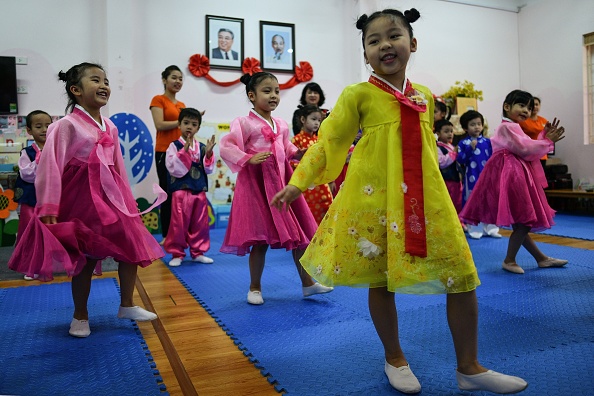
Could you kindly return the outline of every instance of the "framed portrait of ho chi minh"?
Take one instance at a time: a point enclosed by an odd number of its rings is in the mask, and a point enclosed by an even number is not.
[[[230,69],[240,70],[244,59],[244,19],[210,15],[206,15],[206,54],[209,59],[211,68]]]
[[[265,21],[260,21],[260,58],[263,70],[267,71],[286,72],[293,73],[295,68],[295,25],[293,24]]]

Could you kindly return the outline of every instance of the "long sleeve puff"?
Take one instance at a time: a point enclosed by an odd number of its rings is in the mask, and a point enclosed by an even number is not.
[[[496,130],[491,140],[494,151],[503,150],[507,150],[518,156],[528,162],[538,160],[553,149],[554,145],[552,141],[545,137],[544,131],[538,136],[538,140],[532,140],[529,136],[524,133],[519,124],[511,122],[504,121]]]
[[[35,143],[33,146],[36,152],[36,157],[32,162],[24,149],[21,151],[21,155],[18,161],[19,173],[22,180],[29,183],[34,183],[36,178],[37,168],[39,161],[41,152]]]
[[[174,143],[171,143],[166,152],[166,166],[169,173],[176,178],[180,178],[186,175],[189,171],[193,162],[200,162],[201,158],[200,153],[200,142],[194,141],[192,147],[187,151],[184,149],[178,150]],[[215,163],[215,155],[213,154],[210,158],[205,157],[203,161],[204,169],[206,174],[213,174]],[[185,145],[185,140],[181,139],[179,140]]]
[[[359,130],[360,122],[357,102],[353,97],[354,93],[348,86],[342,93],[328,118],[324,120],[318,133],[318,142],[308,149],[294,173],[289,184],[293,185],[304,191],[312,185],[326,184],[336,179],[342,170],[350,148]]]

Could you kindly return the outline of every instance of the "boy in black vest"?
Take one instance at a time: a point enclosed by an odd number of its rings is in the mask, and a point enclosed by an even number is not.
[[[210,248],[208,202],[205,192],[209,190],[207,175],[213,172],[216,160],[213,151],[215,144],[215,135],[208,139],[206,145],[194,139],[200,127],[202,119],[201,113],[197,110],[192,108],[186,108],[181,110],[178,120],[181,131],[181,138],[171,143],[166,153],[166,165],[168,172],[168,192],[172,197],[171,221],[167,237],[164,246],[165,251],[172,254],[173,258],[168,264],[173,267],[179,266],[185,256],[185,250],[189,245],[192,261],[209,264],[214,261],[210,258],[203,255]]]

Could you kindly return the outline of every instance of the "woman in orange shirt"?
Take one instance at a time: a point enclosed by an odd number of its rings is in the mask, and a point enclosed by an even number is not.
[[[178,66],[172,65],[166,68],[161,74],[165,92],[161,95],[157,95],[151,100],[150,109],[156,130],[155,157],[156,166],[160,187],[167,192],[167,169],[165,163],[166,152],[171,142],[175,141],[180,138],[181,134],[178,123],[178,119],[181,109],[186,107],[184,103],[176,99],[176,95],[181,89],[183,85],[183,74]],[[160,211],[161,225],[163,240],[167,235],[170,221],[171,211],[171,197],[168,193],[168,199],[160,205]]]
[[[533,97],[534,101],[534,106],[532,110],[530,118],[526,119],[526,120],[519,123],[520,126],[526,135],[527,135],[532,139],[537,141],[539,134],[543,131],[547,121],[545,118],[538,115],[540,109],[541,101],[539,97]],[[544,169],[548,157],[546,154],[540,161]]]

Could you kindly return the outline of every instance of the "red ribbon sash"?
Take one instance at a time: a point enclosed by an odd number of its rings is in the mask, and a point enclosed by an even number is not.
[[[426,231],[426,225],[424,213],[423,176],[422,165],[422,136],[419,113],[427,111],[427,107],[419,93],[413,88],[409,80],[406,81],[405,89],[403,94],[375,76],[371,76],[369,82],[384,91],[393,95],[398,101],[400,105],[402,132],[402,141],[406,143],[406,149],[402,149],[404,183],[402,187],[404,195],[405,231],[405,251],[412,256],[427,257]]]

